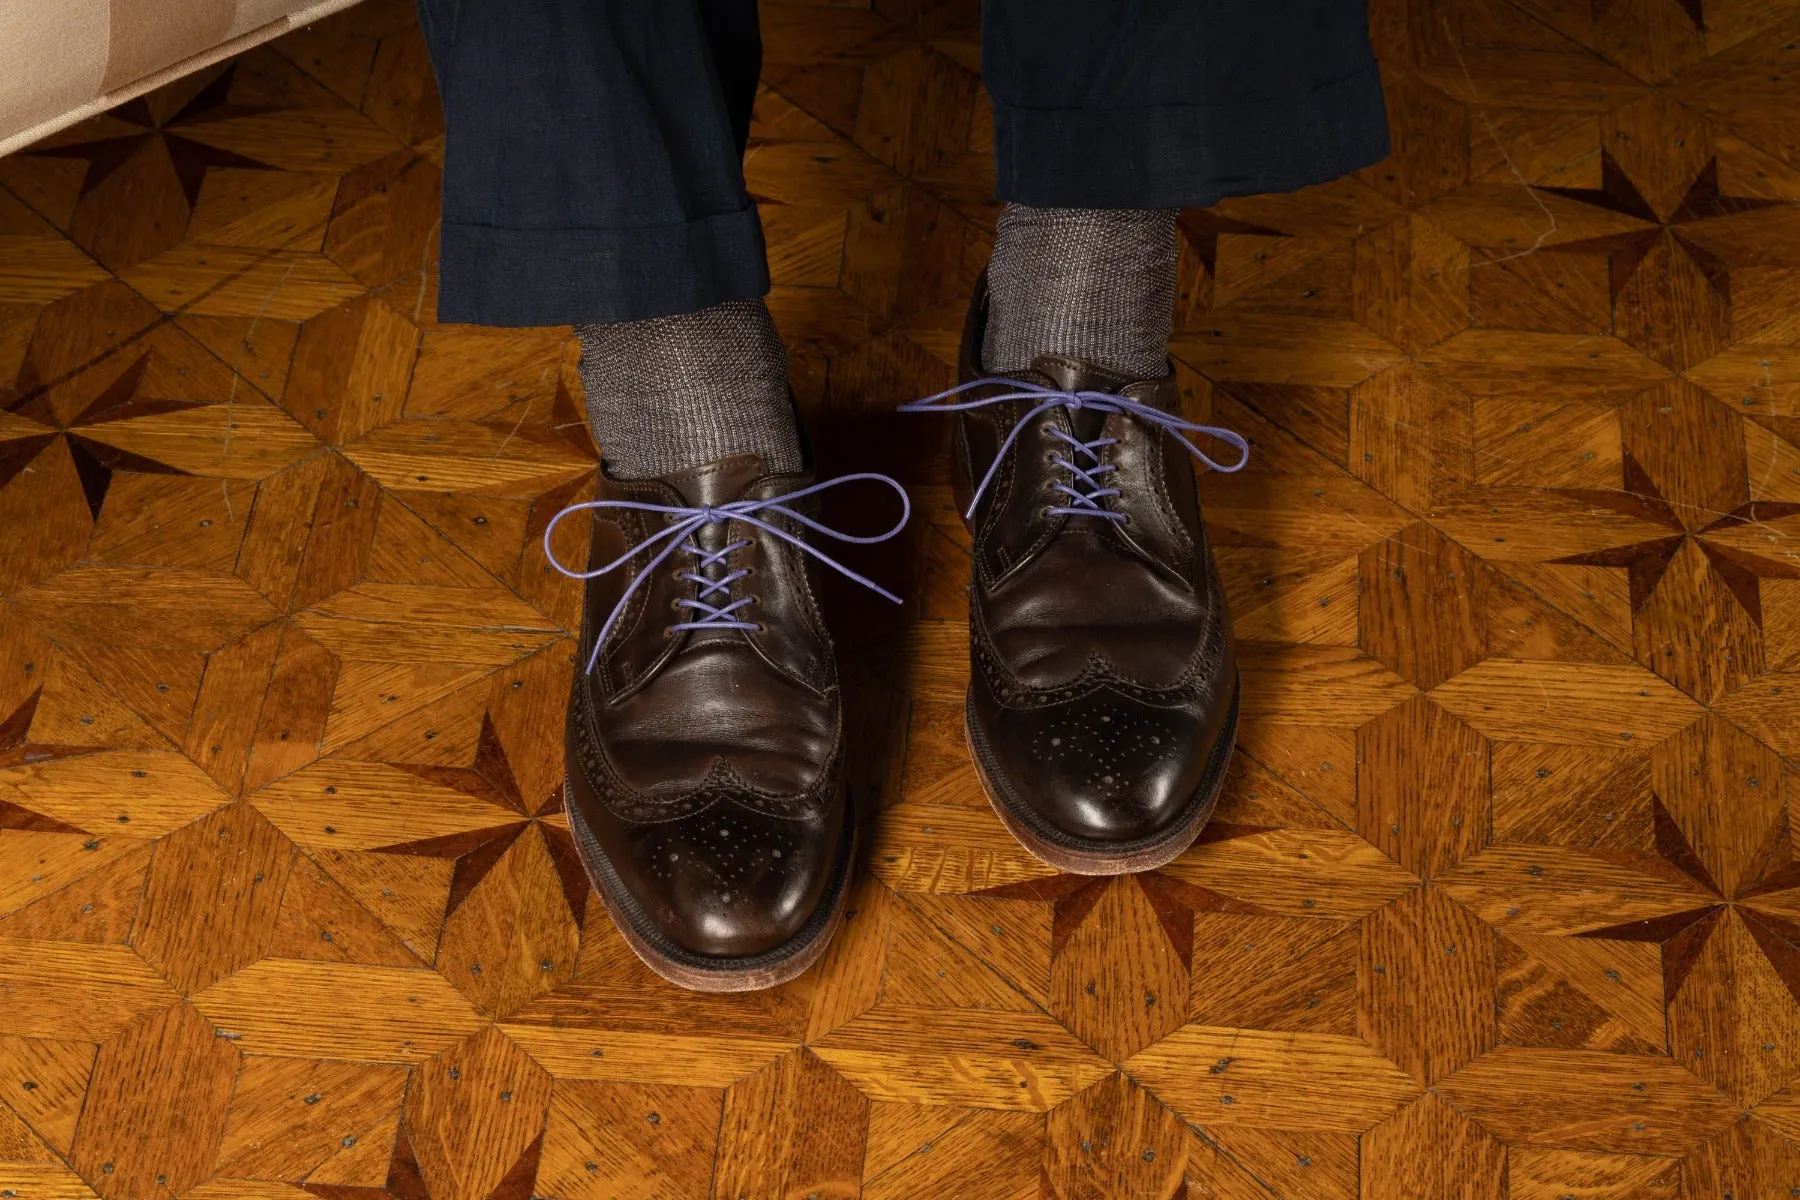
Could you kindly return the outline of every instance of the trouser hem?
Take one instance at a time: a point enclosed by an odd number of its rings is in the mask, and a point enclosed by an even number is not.
[[[994,105],[998,195],[1000,200],[1040,207],[1125,208],[1205,207],[1229,196],[1289,191],[1332,179],[1385,158],[1389,149],[1385,107],[1378,70],[1373,67],[1310,91],[1271,100],[1215,106],[1176,105],[1110,109],[1036,109]]]
[[[762,230],[754,204],[741,210],[675,225],[629,228],[522,229],[444,222],[441,241],[438,319],[443,322],[503,326],[615,323],[697,311],[725,302],[763,296],[770,283]]]

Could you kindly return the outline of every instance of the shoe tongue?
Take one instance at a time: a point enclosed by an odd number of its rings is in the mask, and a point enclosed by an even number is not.
[[[674,488],[688,505],[698,507],[722,504],[739,499],[750,484],[768,472],[763,459],[759,454],[746,452],[727,456],[698,466],[664,476],[663,481]]]
[[[1032,370],[1050,381],[1053,386],[1064,391],[1090,391],[1116,393],[1134,381],[1130,377],[1078,358],[1056,354],[1044,354],[1034,359]],[[1098,437],[1105,419],[1104,414],[1090,410],[1067,414],[1076,435],[1086,438]]]
[[[1032,362],[1032,371],[1049,379],[1056,388],[1067,391],[1099,391],[1116,393],[1132,383],[1137,382],[1136,378],[1075,357],[1059,354],[1038,355]]]

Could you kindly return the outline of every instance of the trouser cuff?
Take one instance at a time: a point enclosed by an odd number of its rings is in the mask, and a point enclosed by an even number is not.
[[[994,105],[998,196],[1003,201],[1042,207],[1119,208],[1205,207],[1229,196],[1289,191],[1335,178],[1383,159],[1389,150],[1384,100],[1378,71],[1370,69],[1308,92],[1266,101],[1216,106],[1176,105],[1118,109],[1033,109]]]
[[[518,229],[445,222],[442,230],[438,318],[441,322],[512,326],[612,323],[698,311],[724,302],[766,295],[770,282],[761,227],[754,204],[739,211],[677,225],[614,229]]]

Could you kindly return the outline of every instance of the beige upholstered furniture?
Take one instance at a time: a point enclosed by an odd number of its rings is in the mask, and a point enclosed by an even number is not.
[[[0,156],[189,72],[353,4],[357,0],[0,0]]]

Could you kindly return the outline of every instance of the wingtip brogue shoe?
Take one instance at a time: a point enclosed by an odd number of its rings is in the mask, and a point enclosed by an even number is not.
[[[581,856],[607,908],[634,951],[664,978],[695,991],[742,991],[772,986],[802,973],[823,951],[842,915],[853,860],[854,820],[842,783],[843,718],[831,642],[818,607],[807,524],[818,489],[808,474],[767,474],[755,455],[737,455],[662,478],[627,482],[600,476],[592,527],[580,660],[566,722],[567,808]]]
[[[1241,438],[1181,419],[1175,378],[1133,379],[1065,355],[1040,355],[1029,371],[998,377],[985,374],[980,361],[986,294],[978,291],[964,338],[956,402],[908,406],[956,410],[954,478],[972,535],[971,678],[966,707],[966,733],[982,784],[1002,821],[1031,853],[1059,869],[1082,874],[1115,874],[1155,868],[1178,855],[1196,840],[1215,805],[1236,739],[1238,675],[1226,603],[1203,527],[1193,473],[1191,431]]]

